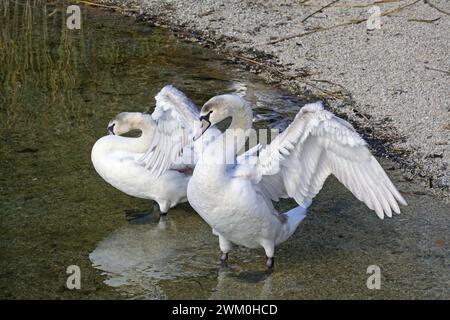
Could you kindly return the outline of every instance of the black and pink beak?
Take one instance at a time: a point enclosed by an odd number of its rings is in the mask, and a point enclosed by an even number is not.
[[[114,122],[112,125],[108,126],[107,130],[109,135],[113,135],[115,134],[114,132],[114,128],[116,124]]]
[[[205,131],[211,126],[211,123],[209,119],[210,115],[212,112],[211,110],[208,114],[201,116],[200,116],[199,120],[201,124],[199,128],[197,129],[195,134],[194,135],[193,140],[195,141],[200,138]]]

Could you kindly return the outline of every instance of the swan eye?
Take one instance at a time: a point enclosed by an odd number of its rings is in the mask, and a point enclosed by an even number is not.
[[[199,118],[200,121],[205,120],[209,122],[209,118],[212,112],[213,112],[211,109],[206,115],[200,116],[200,120]]]

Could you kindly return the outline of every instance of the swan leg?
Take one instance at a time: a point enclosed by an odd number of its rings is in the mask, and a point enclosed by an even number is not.
[[[221,235],[222,234],[217,233],[219,237],[219,246],[222,253],[220,257],[220,261],[222,265],[227,263],[228,258],[228,253],[231,249],[231,242],[229,241]]]
[[[267,259],[266,265],[269,271],[272,271],[274,266],[274,257],[271,257]]]
[[[223,251],[219,259],[221,263],[222,264],[226,264],[228,259],[228,253],[225,253]]]
[[[274,257],[275,245],[273,241],[263,241],[262,245],[265,251],[267,258],[266,265],[270,272],[271,270],[272,272],[274,265]]]
[[[160,211],[160,215],[163,216],[167,215],[167,213],[170,208],[170,207],[169,203],[165,201],[160,201],[162,202],[158,202],[159,207]]]

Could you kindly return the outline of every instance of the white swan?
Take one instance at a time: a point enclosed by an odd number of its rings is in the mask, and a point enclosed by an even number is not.
[[[108,125],[109,135],[101,138],[94,144],[91,154],[91,159],[97,173],[107,182],[119,190],[131,196],[153,200],[158,203],[161,213],[164,214],[176,204],[187,201],[186,192],[188,183],[199,152],[203,146],[199,143],[207,143],[220,133],[217,129],[214,129],[205,141],[192,143],[192,137],[199,114],[198,110],[192,102],[181,92],[172,86],[165,86],[156,97],[156,106],[152,115],[135,112],[125,112],[118,115]],[[138,137],[122,137],[121,135],[132,130],[139,130],[143,133]],[[164,148],[170,145],[170,149]]]
[[[235,95],[224,95],[213,97],[202,107],[200,118],[202,125],[196,138],[202,134],[211,126],[228,117],[233,118],[230,127],[204,150],[203,156],[197,163],[187,189],[188,202],[212,228],[214,233],[219,236],[219,243],[222,253],[221,260],[226,261],[232,243],[251,248],[263,247],[268,258],[267,266],[272,269],[275,246],[287,240],[294,232],[304,217],[313,197],[320,191],[326,178],[332,174],[382,219],[384,215],[391,217],[393,212],[400,213],[398,203],[406,205],[405,201],[367,148],[366,144],[349,123],[324,110],[321,103],[307,104],[299,112],[288,128],[265,147],[260,146],[259,156],[236,157],[236,152],[245,144],[249,130],[252,125],[252,111],[250,105],[243,99]],[[271,203],[283,197],[290,197],[295,199],[299,206],[285,213],[278,213]]]

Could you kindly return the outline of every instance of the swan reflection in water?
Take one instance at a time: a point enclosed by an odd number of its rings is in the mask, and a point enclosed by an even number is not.
[[[249,294],[249,298],[269,298],[272,287],[272,276],[264,271],[240,271],[239,266],[221,267],[218,263],[217,239],[211,232],[209,227],[191,210],[185,210],[181,207],[172,210],[170,215],[160,217],[156,210],[150,213],[144,212],[126,212],[129,218],[128,224],[111,233],[108,237],[100,242],[89,257],[94,267],[103,271],[106,278],[105,283],[118,289],[131,298],[162,299],[178,297],[187,298],[194,297],[216,299],[230,298],[237,295]],[[246,249],[238,254],[246,256]]]

